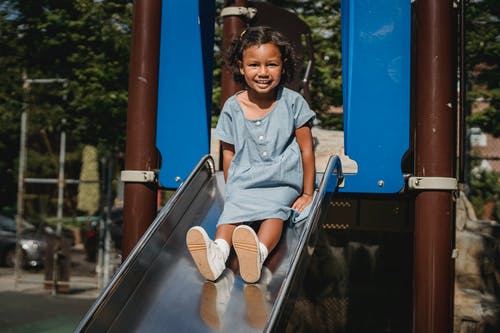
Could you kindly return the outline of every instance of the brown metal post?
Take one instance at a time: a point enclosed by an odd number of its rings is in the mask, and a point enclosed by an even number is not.
[[[227,51],[233,40],[239,37],[242,32],[246,29],[246,19],[242,16],[224,16],[223,21],[222,50],[223,53]],[[227,66],[223,65],[221,75],[221,98],[220,105],[222,107],[227,99],[239,90],[243,89],[242,85],[235,82],[233,78],[232,72]],[[228,7],[232,6],[237,7],[247,7],[247,0],[226,0],[223,7]],[[223,161],[221,152],[219,155],[219,169],[222,169]],[[219,151],[222,152],[222,147],[219,143]]]
[[[246,19],[242,16],[227,16],[223,18],[222,52],[225,52],[231,44],[234,39],[239,38],[240,34],[246,27]],[[243,88],[242,86],[236,83],[233,79],[232,72],[225,66],[223,66],[221,77],[221,106],[232,95]],[[224,7],[234,6],[237,7],[247,7],[247,0],[226,0]]]
[[[156,115],[158,84],[158,75],[161,11],[161,0],[134,0],[130,64],[127,127],[127,137],[125,163],[125,170],[140,170],[147,171],[157,169],[158,165],[158,156],[155,143],[156,139]],[[123,258],[127,257],[139,239],[156,216],[156,207],[157,189],[156,185],[144,183],[126,183],[124,190],[124,218],[122,248],[122,254]]]
[[[431,0],[418,0],[416,4],[417,15],[416,42],[416,175],[424,177],[454,177],[456,141],[455,137],[456,103],[455,99],[456,83],[455,19],[452,0],[435,1]],[[449,191],[423,191],[417,195],[415,205],[414,264],[414,314],[413,333],[440,333],[452,331],[453,281],[452,258],[454,219],[452,195]]]

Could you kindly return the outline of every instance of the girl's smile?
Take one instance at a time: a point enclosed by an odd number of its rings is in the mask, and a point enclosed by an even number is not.
[[[266,95],[269,94],[274,97],[274,91],[281,81],[281,76],[283,69],[283,65],[281,57],[281,53],[278,47],[271,43],[266,43],[266,44],[251,46],[244,51],[242,61],[240,64],[240,72],[244,77],[249,90],[257,93]]]

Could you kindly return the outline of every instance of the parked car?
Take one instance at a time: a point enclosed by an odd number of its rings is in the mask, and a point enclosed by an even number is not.
[[[45,235],[36,232],[37,228],[28,222],[24,222],[22,236],[19,242],[21,246],[23,257],[23,268],[36,268],[38,269],[43,267],[44,260],[47,247],[47,239]],[[4,215],[0,215],[0,264],[4,266],[13,267],[15,263],[16,233],[16,221],[11,217]]]

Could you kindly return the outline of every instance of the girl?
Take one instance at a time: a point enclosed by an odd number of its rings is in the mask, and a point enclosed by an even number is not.
[[[218,222],[214,242],[210,239],[203,228],[196,226],[189,230],[186,237],[187,246],[201,274],[207,279],[213,281],[219,277],[226,267],[225,263],[233,245],[237,256],[241,277],[248,283],[257,282],[260,278],[262,266],[268,254],[277,244],[281,236],[284,222],[291,217],[293,210],[301,211],[311,203],[314,189],[315,167],[311,126],[314,115],[301,95],[283,86],[293,78],[295,58],[292,46],[281,34],[266,27],[254,27],[246,30],[230,47],[227,63],[232,70],[235,81],[245,85],[245,89],[230,97],[224,105],[214,135],[222,142],[223,169],[226,186],[226,197],[223,211]],[[257,235],[249,225],[256,227],[260,224]]]

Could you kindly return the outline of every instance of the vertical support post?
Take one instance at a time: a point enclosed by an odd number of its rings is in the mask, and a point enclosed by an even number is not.
[[[106,231],[105,219],[104,218],[106,202],[104,197],[104,193],[106,189],[107,181],[105,171],[100,174],[100,191],[101,195],[100,208],[99,216],[100,216],[97,229],[98,229],[98,242],[97,263],[96,268],[98,289],[103,291],[104,285],[104,247]],[[106,170],[107,161],[107,157],[101,157],[100,162],[101,170]]]
[[[112,196],[112,186],[113,178],[114,162],[114,158],[112,154],[110,154],[107,161],[106,196],[106,204],[107,208],[106,213],[105,232],[104,243],[103,282],[103,286],[107,286],[110,280],[111,276],[110,272],[111,268],[110,262],[111,248],[111,234],[112,212],[113,201]]]
[[[460,18],[459,23],[459,34],[460,38],[459,51],[459,72],[460,76],[459,87],[459,116],[458,114],[459,124],[458,132],[459,160],[458,177],[459,183],[469,185],[469,171],[468,173],[469,165],[469,155],[470,146],[469,137],[466,133],[466,119],[468,110],[468,106],[466,92],[467,86],[466,88],[467,77],[465,59],[465,47],[466,43],[465,36],[465,26],[466,4],[466,0],[460,0],[459,15]]]
[[[246,20],[241,16],[227,16],[223,18],[222,52],[226,52],[234,40],[239,37],[242,32],[246,29]],[[220,105],[222,107],[227,99],[235,93],[244,87],[240,84],[236,83],[233,78],[233,73],[228,67],[224,65],[221,72],[221,98]],[[224,6],[225,7],[233,6],[238,7],[247,7],[247,0],[226,0]],[[222,170],[223,166],[223,160],[222,145],[219,143],[219,169]]]
[[[65,162],[66,140],[66,134],[64,129],[66,120],[62,119],[61,125],[59,160],[59,170],[57,183],[58,187],[57,214],[56,237],[55,243],[54,241],[52,275],[53,279],[52,290],[52,295],[56,295],[59,288],[58,283],[60,279],[61,270],[61,266],[59,262],[63,244],[62,231],[63,206],[64,202],[65,173]]]
[[[429,176],[454,177],[456,150],[456,79],[455,20],[452,0],[437,1],[431,0],[418,0],[416,4],[417,13],[416,42],[416,161],[415,171],[417,176]],[[415,207],[414,262],[414,312],[413,333],[439,333],[452,331],[453,262],[452,257],[454,218],[452,194],[446,191],[423,191],[416,196]]]
[[[246,19],[242,16],[227,16],[223,18],[223,27],[222,50],[224,51],[228,49],[234,39],[239,38],[239,37],[246,27]],[[238,84],[233,80],[232,71],[225,66],[223,66],[221,76],[221,105],[223,105],[228,98],[236,92],[244,88],[239,84]],[[228,0],[224,2],[226,7],[232,6],[237,7],[247,7],[247,0]]]
[[[66,140],[66,134],[64,128],[67,119],[62,119],[62,126],[60,136],[60,142],[59,163],[58,186],[57,216],[57,221],[56,234],[59,238],[62,234],[62,227],[63,209],[64,197],[65,175],[65,162]]]
[[[158,156],[155,145],[156,137],[156,109],[157,105],[159,50],[161,14],[161,0],[136,0],[134,4],[130,63],[128,109],[127,122],[127,136],[125,166],[125,170],[153,170],[158,168]],[[126,258],[156,215],[156,185],[136,183],[126,183],[124,191],[124,218],[122,252],[123,258]]]
[[[27,155],[26,150],[28,119],[28,112],[26,106],[21,115],[20,149],[18,177],[17,202],[16,231],[16,240],[21,239],[22,233],[24,210],[24,175]],[[20,243],[16,241],[15,258],[15,287],[17,287],[17,283],[21,276],[22,260],[22,252]],[[29,84],[25,82],[24,89],[29,89]]]

